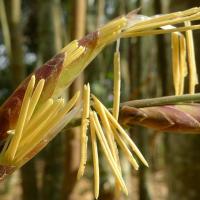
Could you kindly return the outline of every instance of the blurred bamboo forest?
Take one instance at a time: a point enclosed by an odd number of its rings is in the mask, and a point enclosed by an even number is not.
[[[145,15],[152,15],[187,9],[196,6],[200,6],[199,0],[99,0],[18,0],[0,0],[0,15],[1,19],[0,34],[0,103],[4,101],[24,78],[37,67],[49,59],[70,41],[76,38],[80,38],[87,33],[93,31],[98,27],[116,17],[141,6],[141,13]],[[116,197],[114,187],[114,180],[104,162],[104,157],[100,157],[101,172],[100,199],[108,200],[166,200],[195,200],[200,199],[200,137],[196,135],[185,134],[178,135],[171,133],[158,133],[139,127],[133,127],[129,131],[149,162],[150,168],[143,167],[137,172],[132,170],[125,158],[121,157],[123,171],[130,193],[128,197],[122,196]],[[80,156],[80,132],[78,127],[71,130],[61,132],[41,153],[22,168],[4,181],[0,183],[0,200],[7,200],[89,200],[93,199],[93,177],[91,156],[90,154],[86,176],[77,182],[76,178]],[[169,34],[153,37],[135,38],[122,40],[120,48],[122,60],[122,90],[121,101],[169,95],[174,95],[172,83],[171,66],[170,39]],[[93,93],[100,97],[108,107],[112,105],[113,77],[112,65],[115,43],[104,50],[77,79],[63,96],[70,97],[86,83],[90,82]],[[197,66],[200,67],[200,31],[194,31],[195,46]]]

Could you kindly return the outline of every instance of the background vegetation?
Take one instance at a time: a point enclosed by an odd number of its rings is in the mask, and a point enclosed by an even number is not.
[[[151,15],[181,10],[200,5],[199,0],[89,0],[13,0],[3,0],[6,8],[0,7],[0,17],[5,12],[7,16],[10,33],[4,39],[2,33],[7,30],[0,28],[0,99],[1,103],[8,97],[21,80],[37,66],[39,66],[50,58],[66,44],[74,38],[80,38],[87,33],[93,31],[99,26],[119,15],[126,13],[141,6],[141,13],[145,15]],[[130,193],[128,197],[121,196],[117,199],[137,200],[162,200],[166,199],[175,200],[195,200],[200,199],[200,135],[178,135],[171,133],[157,133],[143,128],[135,127],[130,130],[131,136],[136,140],[150,164],[150,169],[141,167],[138,172],[132,171],[126,160],[122,157],[123,172],[127,182]],[[22,168],[0,184],[0,200],[64,200],[93,199],[93,178],[92,167],[88,166],[86,176],[77,183],[76,176],[79,164],[80,147],[79,136],[79,128],[68,131],[64,131],[55,138],[41,153]],[[161,36],[129,39],[121,41],[122,69],[122,101],[174,94],[171,77],[170,39],[169,35]],[[93,92],[103,100],[106,105],[110,106],[112,101],[113,75],[112,66],[115,45],[111,45],[105,49],[75,82],[64,95],[70,97],[77,89],[82,88],[84,82],[90,82]],[[109,174],[109,169],[105,166],[103,157],[101,157],[101,173],[100,200],[116,199],[114,191],[114,179]],[[194,31],[197,67],[200,67],[200,31]],[[89,165],[92,163],[89,156]],[[5,22],[2,17],[2,24]]]

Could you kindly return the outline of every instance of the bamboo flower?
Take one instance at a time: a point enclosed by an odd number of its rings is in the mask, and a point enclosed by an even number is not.
[[[183,24],[187,21],[194,21],[200,19],[200,8],[193,8],[188,10],[159,16],[148,17],[139,15],[134,11],[118,18],[101,27],[96,31],[79,40],[74,40],[65,47],[56,55],[26,78],[3,104],[0,108],[0,142],[1,146],[0,161],[0,178],[1,180],[23,165],[33,157],[52,140],[81,109],[81,105],[74,107],[79,97],[78,91],[69,102],[65,102],[60,96],[61,94],[73,81],[103,49],[106,46],[113,42],[122,38],[169,33],[181,31],[182,32],[186,31],[186,41],[187,45],[190,69],[190,76],[196,75],[196,66],[194,60],[194,51],[191,30],[200,29],[200,25],[192,25],[187,22],[186,25],[178,28],[175,27],[168,29],[168,25]],[[138,166],[128,147],[130,147],[144,164],[148,166],[147,162],[135,144],[118,122],[118,116],[120,89],[119,62],[119,53],[117,49],[115,56],[115,63],[116,73],[115,78],[114,105],[113,116],[96,97],[92,96],[95,110],[89,113],[90,103],[90,92],[89,85],[85,87],[84,92],[82,119],[82,131],[81,135],[82,149],[82,159],[78,177],[83,176],[87,158],[87,133],[88,120],[91,124],[91,131],[93,154],[94,159],[98,157],[96,139],[96,135],[99,140],[103,151],[115,177],[119,183],[123,191],[127,194],[128,192],[120,170],[115,142],[116,141],[122,149],[136,170]],[[95,182],[95,197],[98,197],[99,190],[98,185],[99,177],[98,160],[94,160]],[[193,94],[197,79],[190,78],[190,92]],[[183,89],[182,79],[178,86],[177,93],[182,93]],[[178,49],[176,52],[180,63],[184,64],[185,56],[178,56]],[[185,52],[185,43],[181,39],[181,51]],[[175,76],[183,76],[183,71],[179,70]],[[187,116],[194,124],[199,125],[193,118]],[[170,107],[163,108],[162,114],[165,110],[175,109]],[[102,126],[96,113],[97,112],[102,122]],[[106,136],[103,133],[105,128]],[[176,49],[178,42],[176,41]],[[143,116],[147,116],[146,112]],[[168,117],[172,121],[170,117]]]
[[[86,163],[87,153],[87,141],[86,130],[88,125],[90,125],[91,139],[93,160],[94,170],[94,190],[95,198],[98,198],[99,190],[99,180],[100,182],[99,173],[99,166],[98,151],[97,147],[96,134],[101,146],[101,147],[111,169],[114,176],[115,176],[117,189],[121,189],[125,194],[129,194],[128,193],[125,183],[123,179],[118,153],[117,144],[119,145],[127,158],[134,169],[138,170],[139,166],[128,147],[129,146],[146,166],[148,166],[147,162],[139,150],[134,143],[127,134],[124,129],[120,126],[118,122],[114,117],[103,105],[94,95],[91,95],[93,102],[91,103],[92,107],[90,108],[90,96],[89,84],[84,86],[83,99],[82,124],[81,122],[81,158],[80,165],[77,177],[79,179],[83,175]],[[90,110],[90,117],[89,114],[89,108]]]

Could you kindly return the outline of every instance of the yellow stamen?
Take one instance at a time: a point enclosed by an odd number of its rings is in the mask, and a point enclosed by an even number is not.
[[[180,76],[180,72],[179,55],[179,36],[177,32],[173,33],[172,34],[172,63],[173,79],[175,91],[175,94],[178,95],[179,93],[179,88]]]
[[[180,75],[181,79],[179,85],[179,95],[183,95],[184,91],[184,84],[185,78],[187,75],[187,70],[186,55],[186,43],[185,38],[183,34],[180,34]]]
[[[27,123],[31,118],[37,104],[41,94],[44,87],[45,81],[44,79],[41,79],[38,83],[34,91],[30,101],[30,105],[28,111],[28,113],[25,124],[26,125]]]
[[[119,111],[120,97],[120,92],[121,80],[120,73],[121,75],[120,64],[120,54],[118,48],[114,55],[114,94],[113,111],[113,116],[118,120]]]
[[[124,152],[128,159],[131,164],[135,170],[138,170],[139,166],[137,162],[134,158],[132,154],[126,144],[120,136],[114,127],[112,125],[112,130],[114,134],[114,136],[117,142],[121,148],[123,152]]]
[[[96,137],[95,128],[93,122],[92,124],[92,119],[90,119],[91,123],[90,124],[90,131],[91,135],[92,151],[93,158],[94,172],[94,194],[96,199],[98,199],[99,193],[99,166],[98,151]]]
[[[65,67],[67,66],[78,59],[85,51],[85,47],[81,46],[77,47],[74,51],[69,54],[67,51],[65,54],[65,58],[63,64]]]
[[[85,167],[87,160],[87,143],[88,139],[87,134],[87,130],[89,121],[88,120],[89,116],[90,102],[90,88],[89,83],[86,87],[86,85],[84,85],[83,94],[83,110],[82,115],[81,132],[81,156],[80,165],[77,176],[78,179],[82,176],[84,175]]]
[[[114,95],[113,106],[113,115],[118,121],[119,112],[120,100],[120,96],[121,78],[120,60],[120,54],[119,50],[120,44],[120,39],[117,40],[116,48],[116,52],[114,54],[114,88],[113,97]],[[114,144],[114,145],[116,153],[116,158],[114,158],[118,161],[118,165],[121,173],[121,169],[119,156],[117,147],[115,143],[115,141]],[[116,195],[119,196],[119,192],[121,188],[120,187],[119,183],[116,180],[115,191]],[[108,120],[106,116],[107,122]],[[114,140],[114,138],[113,137],[113,142]]]
[[[25,93],[21,108],[18,120],[16,127],[15,134],[13,137],[7,150],[5,153],[5,159],[8,161],[12,161],[14,158],[22,136],[22,134],[24,127],[25,122],[28,112],[31,96],[34,88],[35,82],[35,76],[33,75],[30,80]]]
[[[189,31],[186,31],[186,35],[187,47],[188,54],[189,70],[189,92],[190,94],[194,94],[195,92],[195,87],[197,83],[198,85],[198,80],[196,68],[195,53],[194,46],[193,35],[191,30],[187,30]],[[190,26],[192,22],[188,21],[186,22],[185,23],[186,26]]]

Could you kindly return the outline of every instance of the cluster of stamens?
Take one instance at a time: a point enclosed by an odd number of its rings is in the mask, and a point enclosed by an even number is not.
[[[80,92],[77,92],[71,100],[65,105],[63,98],[56,99],[50,98],[38,108],[37,108],[39,100],[44,87],[45,82],[44,79],[39,80],[37,84],[35,83],[36,81],[34,74],[30,79],[23,100],[15,130],[8,130],[7,133],[9,136],[7,139],[0,156],[1,162],[7,164],[11,164],[18,167],[25,163],[33,154],[29,155],[36,147],[36,150],[38,146],[46,144],[48,141],[45,144],[45,140],[47,140],[48,136],[62,120],[67,113],[72,109],[76,102],[79,96]]]
[[[92,153],[94,169],[94,190],[95,198],[98,198],[99,192],[99,170],[98,147],[97,140],[98,140],[104,155],[111,169],[116,181],[116,185],[119,189],[121,188],[124,193],[128,194],[127,188],[122,176],[122,173],[120,164],[120,160],[118,152],[118,147],[120,147],[122,151],[125,155],[135,170],[138,170],[139,166],[136,160],[133,156],[129,148],[135,153],[145,166],[149,166],[147,162],[135,144],[126,132],[121,126],[118,122],[119,109],[120,99],[120,62],[119,45],[119,41],[117,44],[117,49],[114,56],[114,98],[112,115],[109,111],[101,102],[96,96],[92,94],[90,96],[90,88],[89,84],[84,86],[83,95],[83,109],[82,113],[81,134],[81,156],[80,167],[77,175],[78,179],[83,176],[86,164],[87,158],[87,140],[88,142],[87,129],[88,125],[90,125],[90,129],[92,149]]]

